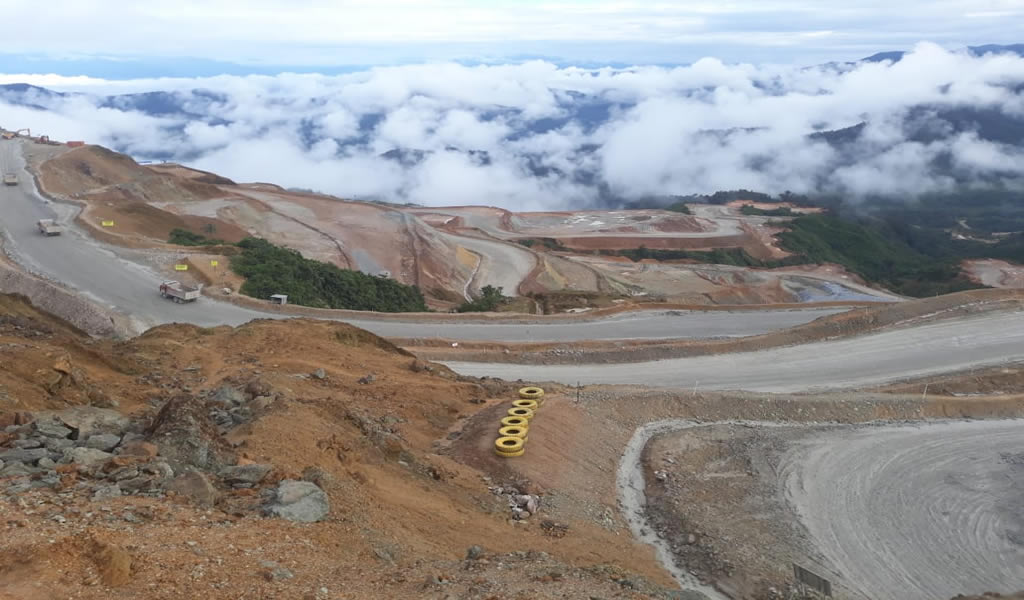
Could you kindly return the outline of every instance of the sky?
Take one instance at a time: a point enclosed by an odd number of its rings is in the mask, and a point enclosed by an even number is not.
[[[0,0],[5,29],[0,52],[0,72],[53,73],[118,78],[316,71],[334,74],[352,67],[446,61],[497,63],[542,58],[558,64],[688,64],[708,55],[729,62],[812,64],[834,60],[854,60],[878,51],[907,49],[924,40],[952,49],[976,43],[1019,43],[1024,26],[1024,0],[692,0],[176,0],[170,3],[126,0]]]

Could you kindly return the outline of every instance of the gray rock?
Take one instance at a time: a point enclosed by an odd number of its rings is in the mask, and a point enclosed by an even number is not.
[[[481,546],[475,545],[467,548],[466,559],[469,560],[478,560],[483,556],[484,552]]]
[[[44,448],[35,448],[31,449],[16,449],[8,450],[4,452],[0,452],[0,460],[7,462],[22,462],[31,463],[47,456],[49,452]]]
[[[32,487],[31,482],[24,480],[15,480],[18,482],[10,485],[5,490],[7,494],[12,495],[18,494],[31,489]]]
[[[68,438],[72,433],[71,429],[57,422],[38,421],[33,424],[34,433],[40,436],[56,438]]]
[[[43,446],[41,439],[31,438],[29,439],[23,439],[15,440],[10,444],[15,448],[24,449],[28,449],[39,448]]]
[[[325,380],[327,376],[326,371],[322,368],[318,368],[310,375],[314,378],[320,380]]]
[[[86,466],[93,466],[105,462],[113,457],[112,454],[93,448],[76,447],[63,450],[63,462],[71,462]]]
[[[146,464],[142,468],[143,471],[157,476],[162,479],[169,479],[174,477],[175,472],[170,465],[163,461],[157,461]]]
[[[212,400],[226,407],[236,406],[245,402],[245,396],[242,391],[233,387],[225,385],[217,389],[212,396]]]
[[[93,434],[85,441],[84,446],[88,448],[92,448],[108,452],[112,451],[121,441],[121,437],[114,434]]]
[[[183,496],[190,498],[196,503],[202,506],[213,506],[219,497],[219,493],[202,472],[194,470],[190,470],[177,477],[167,485],[167,489]]]
[[[118,498],[122,496],[122,489],[116,484],[102,486],[96,489],[92,496],[92,501],[102,501],[114,498]]]
[[[277,581],[282,580],[291,579],[295,576],[291,571],[281,566],[277,563],[273,561],[261,561],[260,566],[263,570],[264,578],[270,581]]]
[[[303,522],[310,523],[322,520],[329,513],[329,500],[327,494],[320,488],[311,482],[288,480],[282,480],[275,491],[273,501],[265,509],[267,514],[295,522]]]
[[[39,468],[46,469],[52,469],[57,465],[54,461],[48,457],[45,457],[38,460],[36,464]]]
[[[359,379],[357,383],[365,385],[372,383],[376,380],[376,376],[371,373]]]
[[[133,478],[124,480],[118,482],[118,486],[124,491],[132,492],[149,491],[160,489],[160,483],[151,477],[143,476]]]
[[[57,486],[60,482],[60,478],[56,476],[45,476],[31,482],[31,488],[40,488],[53,487]]]
[[[105,433],[122,434],[130,425],[130,419],[116,410],[89,406],[77,406],[54,413],[56,417],[67,426],[78,431],[78,439],[83,439],[98,433]]]
[[[7,465],[0,470],[0,478],[30,475],[39,471],[34,469],[23,463],[13,461],[6,464]]]
[[[1,471],[4,467],[5,465],[5,462],[1,460],[0,461],[0,469]]]
[[[262,481],[272,469],[272,465],[262,464],[250,464],[227,467],[221,470],[218,474],[220,478],[230,485],[243,484],[256,484]]]
[[[134,466],[126,466],[128,467],[123,467],[107,475],[107,479],[115,481],[119,481],[138,477],[140,473],[138,468]]]
[[[44,438],[44,446],[50,451],[60,453],[67,448],[73,447],[75,443],[73,440],[61,438]]]

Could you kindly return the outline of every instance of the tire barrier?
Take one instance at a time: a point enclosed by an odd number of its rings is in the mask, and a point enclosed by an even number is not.
[[[518,417],[522,417],[528,420],[534,418],[534,411],[530,409],[526,408],[512,408],[507,411],[507,416]]]
[[[539,400],[544,394],[543,389],[536,387],[527,387],[521,388],[518,392],[521,399],[535,400]]]
[[[508,457],[513,457],[520,456],[525,452],[523,439],[518,437],[506,436],[498,438],[495,442],[495,451],[499,456]]]
[[[538,387],[531,386],[518,389],[519,399],[512,401],[513,407],[507,410],[507,416],[501,418],[501,426],[498,431],[499,437],[495,442],[495,452],[499,457],[508,458],[522,456],[525,452],[525,444],[528,440],[529,423],[543,402],[544,390]]]
[[[528,428],[524,426],[508,426],[498,429],[499,436],[506,437],[517,437],[523,440],[524,444],[528,441]]]
[[[513,407],[520,408],[526,408],[537,412],[539,406],[537,401],[533,400],[520,399],[513,401]]]
[[[507,416],[501,419],[501,425],[504,427],[528,427],[529,421],[527,418],[519,416]]]

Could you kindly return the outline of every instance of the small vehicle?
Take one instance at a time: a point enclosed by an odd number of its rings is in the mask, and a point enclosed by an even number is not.
[[[193,302],[201,296],[201,287],[189,286],[173,280],[162,282],[159,288],[162,298],[170,298],[177,303]]]
[[[56,223],[53,219],[42,219],[37,222],[37,227],[42,234],[48,236],[57,236],[64,232],[64,228]]]
[[[7,173],[3,175],[3,181],[4,185],[13,186],[18,185],[19,181],[17,175],[13,173]]]

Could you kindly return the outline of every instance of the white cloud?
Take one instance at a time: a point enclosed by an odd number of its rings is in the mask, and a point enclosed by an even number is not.
[[[1021,181],[1024,177],[1021,149],[983,139],[969,130],[953,131],[936,117],[940,110],[990,109],[1024,118],[1020,86],[1024,79],[1024,59],[1010,56],[972,57],[922,43],[901,62],[803,68],[725,64],[709,58],[688,67],[585,70],[558,67],[539,61],[518,65],[469,67],[452,64],[379,68],[344,76],[294,75],[104,82],[43,76],[28,81],[88,93],[51,101],[38,94],[30,100],[50,105],[47,112],[0,104],[0,124],[30,127],[59,139],[84,139],[120,148],[141,158],[170,155],[239,181],[267,181],[352,197],[378,196],[427,204],[493,204],[515,208],[559,208],[597,203],[602,185],[623,198],[747,188],[770,192],[828,190],[856,194],[889,193],[907,195],[950,188],[956,181],[936,174],[935,164],[946,162],[961,179]],[[187,99],[185,109],[204,115],[204,122],[179,116],[153,117],[137,112],[95,108],[99,98],[92,90],[127,92],[170,90]],[[867,122],[857,142],[838,148],[807,136],[814,131],[844,128]],[[380,157],[393,148],[424,153],[406,152],[406,164]],[[910,128],[932,137],[908,140]]]

